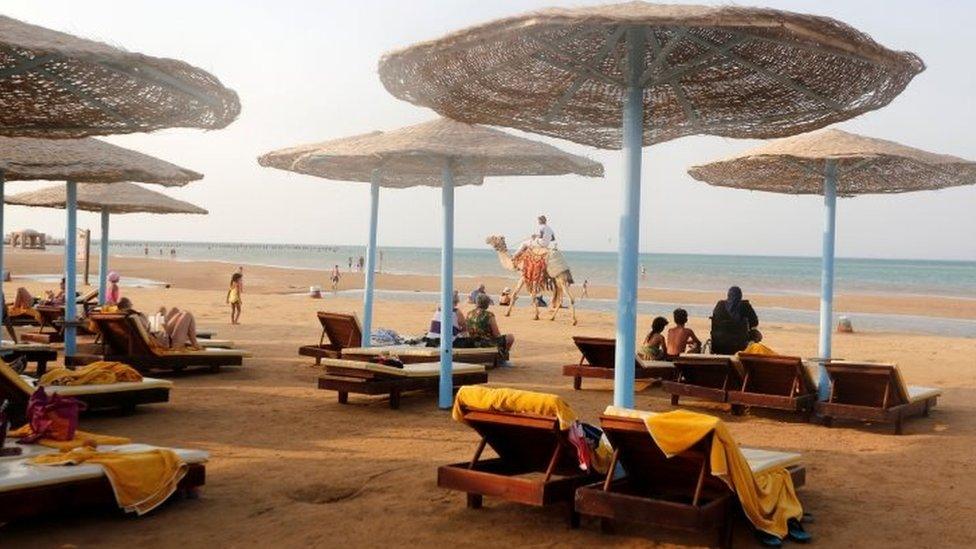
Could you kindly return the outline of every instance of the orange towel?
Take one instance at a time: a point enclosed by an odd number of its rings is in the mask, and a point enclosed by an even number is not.
[[[40,386],[55,386],[109,384],[124,382],[140,382],[144,377],[131,367],[121,362],[98,361],[74,370],[63,368],[52,369],[39,379]]]
[[[93,447],[100,445],[116,445],[127,444],[131,442],[129,438],[104,435],[76,430],[74,439],[67,441],[60,441],[49,439],[40,438],[36,443],[43,446],[61,450],[70,450],[84,446]],[[19,439],[31,436],[33,431],[28,423],[19,428],[9,432],[8,435],[12,438]]]

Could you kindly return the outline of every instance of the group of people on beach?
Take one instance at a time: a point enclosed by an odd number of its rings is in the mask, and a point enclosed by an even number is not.
[[[492,299],[484,291],[472,293],[474,307],[465,314],[457,308],[460,302],[459,292],[455,291],[453,296],[452,324],[450,331],[454,348],[482,348],[497,347],[503,360],[507,361],[515,339],[514,335],[501,333],[493,312],[489,310],[492,304]],[[448,331],[441,324],[441,310],[439,306],[431,319],[424,341],[428,347],[438,347],[442,338]]]

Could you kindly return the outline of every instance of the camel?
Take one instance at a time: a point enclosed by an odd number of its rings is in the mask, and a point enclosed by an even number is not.
[[[512,294],[504,316],[509,316],[519,293],[523,288],[527,288],[530,294],[536,321],[540,318],[537,296],[548,288],[553,291],[550,303],[551,320],[555,320],[564,296],[569,298],[573,326],[577,324],[575,309],[575,300],[571,290],[573,279],[570,271],[561,254],[558,250],[539,247],[528,248],[516,261],[509,253],[504,236],[488,236],[485,242],[497,252],[502,266],[507,270],[520,272],[519,280]],[[546,266],[545,272],[532,274],[533,266],[541,266],[544,259]]]

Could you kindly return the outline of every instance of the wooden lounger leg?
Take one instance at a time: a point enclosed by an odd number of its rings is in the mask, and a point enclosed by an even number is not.
[[[903,415],[900,411],[895,421],[894,435],[899,435],[903,434]]]
[[[401,394],[399,390],[391,391],[389,399],[389,405],[391,409],[399,409],[400,403],[400,398]]]
[[[343,391],[339,391],[337,394],[338,396],[338,400],[339,404],[347,404],[348,402],[348,392]]]
[[[671,399],[671,405],[674,406],[678,406],[679,402],[679,395],[675,394],[672,394]]]
[[[726,549],[730,549],[733,545],[733,537],[734,533],[735,517],[730,504],[727,508],[723,521],[719,529],[719,547]]]
[[[581,389],[582,377],[578,375],[574,376],[574,380],[573,385],[574,390],[579,390]]]
[[[467,508],[472,509],[478,509],[482,508],[483,502],[483,497],[481,494],[467,493]]]
[[[825,427],[829,428],[833,426],[833,418],[830,416],[824,416],[822,419],[822,425]]]
[[[37,378],[43,377],[46,372],[47,366],[47,360],[38,360],[37,364],[36,371]],[[926,416],[927,414],[928,408],[926,405]]]
[[[926,400],[922,415],[925,417],[929,417],[930,413],[930,411],[933,401],[932,399],[927,399],[929,400]]]
[[[568,514],[568,523],[570,529],[578,529],[580,525],[580,514],[576,512],[575,507],[575,503],[572,499],[567,502]]]
[[[600,529],[602,533],[607,534],[613,534],[615,529],[614,530],[614,525],[612,519],[606,518],[600,518]]]

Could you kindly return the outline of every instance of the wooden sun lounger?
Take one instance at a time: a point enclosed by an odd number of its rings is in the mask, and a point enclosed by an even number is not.
[[[685,396],[708,401],[724,403],[728,401],[728,390],[737,387],[741,387],[742,377],[741,367],[733,356],[727,355],[684,354],[674,358],[674,366],[676,371],[675,380],[662,382],[662,388],[671,395],[671,405],[678,405],[680,397]]]
[[[48,344],[55,343],[62,343],[64,339],[64,329],[63,325],[64,307],[60,306],[39,305],[34,308],[42,318],[37,332],[23,334],[21,338],[25,341]],[[46,327],[51,329],[45,332]]]
[[[362,342],[362,329],[357,317],[353,314],[336,313],[319,311],[317,317],[322,327],[322,331],[319,343],[315,345],[307,345],[299,348],[299,355],[315,358],[315,364],[320,364],[323,358],[343,358],[343,349],[351,347],[359,347]]]
[[[171,381],[149,378],[145,378],[140,382],[129,382],[109,384],[44,387],[48,394],[59,394],[77,399],[86,405],[86,411],[109,409],[119,409],[126,412],[132,411],[137,405],[168,402],[171,389],[173,385]],[[29,399],[36,388],[35,384],[23,378],[7,365],[0,362],[0,400],[6,399],[10,401],[10,412],[16,426],[26,421],[25,416]]]
[[[35,373],[35,377],[41,377],[46,371],[47,363],[57,359],[57,350],[50,346],[45,344],[17,343],[13,344],[3,344],[0,348],[0,359],[9,363],[17,360],[23,357],[27,363],[36,363]]]
[[[827,401],[816,403],[815,410],[824,420],[824,424],[829,427],[835,419],[847,419],[870,422],[894,422],[894,434],[901,434],[904,419],[917,415],[927,416],[941,394],[940,389],[906,385],[897,366],[893,364],[841,361],[830,361],[824,365],[831,382],[831,391]]]
[[[369,362],[324,358],[325,374],[319,377],[318,388],[337,392],[339,404],[347,404],[349,393],[367,395],[389,394],[389,406],[393,409],[399,408],[401,394],[408,391],[435,390],[439,387],[439,363],[432,362],[406,365],[401,369]],[[453,382],[455,390],[464,385],[487,383],[488,379],[484,366],[472,364],[456,363],[454,367]]]
[[[751,354],[739,353],[737,358],[742,366],[744,374],[741,386],[728,390],[728,402],[733,405],[733,410],[738,411],[740,406],[773,409],[804,413],[809,417],[812,413],[817,394],[816,385],[800,357],[788,356]]]
[[[583,378],[614,379],[615,355],[615,339],[609,338],[574,336],[573,341],[582,354],[578,364],[563,365],[563,375],[573,377],[573,387],[578,391],[581,387]],[[672,380],[676,371],[670,362],[662,361],[647,361],[635,356],[635,379],[639,380],[648,379]]]
[[[37,455],[57,451],[34,445],[23,446],[24,454],[18,457],[0,458],[0,524],[24,519],[50,517],[65,512],[89,511],[93,509],[118,510],[114,493],[101,465],[85,464],[73,466],[39,467],[28,464],[28,459]],[[174,496],[193,494],[205,484],[206,474],[205,463],[209,456],[204,451],[173,448],[175,452],[188,464],[188,471],[178,485]],[[155,447],[142,444],[99,447],[105,450],[134,452],[150,450]],[[16,445],[8,439],[7,447]]]
[[[372,361],[382,354],[390,353],[396,356],[405,364],[413,364],[439,361],[440,352],[439,348],[416,345],[394,345],[392,346],[364,347],[351,347],[343,349],[341,358],[346,360],[365,361]],[[490,369],[495,367],[499,360],[499,354],[496,347],[488,348],[456,348],[452,350],[453,361],[457,363],[480,364]]]
[[[614,478],[614,465],[602,481],[579,488],[575,496],[575,511],[581,515],[599,517],[603,531],[611,531],[616,520],[705,533],[715,532],[719,547],[730,547],[738,502],[736,497],[722,481],[711,474],[710,463],[711,437],[707,437],[685,452],[670,458],[666,457],[651,437],[643,419],[603,414],[601,418],[601,427],[614,449],[612,464],[620,463],[627,472],[623,478]],[[773,466],[785,466],[793,478],[794,486],[799,487],[805,482],[805,468],[797,463],[799,455],[742,448],[755,473]]]
[[[560,431],[557,417],[475,410],[465,410],[464,421],[482,437],[471,461],[438,467],[438,487],[467,493],[467,507],[475,509],[482,507],[484,495],[532,506],[560,505],[565,506],[570,526],[578,525],[579,518],[573,508],[573,496],[578,487],[596,480],[599,476],[580,470],[575,450],[568,440],[566,431]],[[490,447],[499,457],[480,459],[486,446]]]
[[[202,350],[160,351],[150,343],[150,336],[138,320],[133,314],[119,313],[92,313],[89,319],[95,323],[102,338],[99,352],[80,354],[65,357],[66,366],[83,365],[102,360],[123,362],[141,371],[156,369],[180,371],[190,367],[205,367],[215,372],[223,366],[239,366],[243,364],[243,358],[250,356],[246,351],[232,349],[208,349]]]

